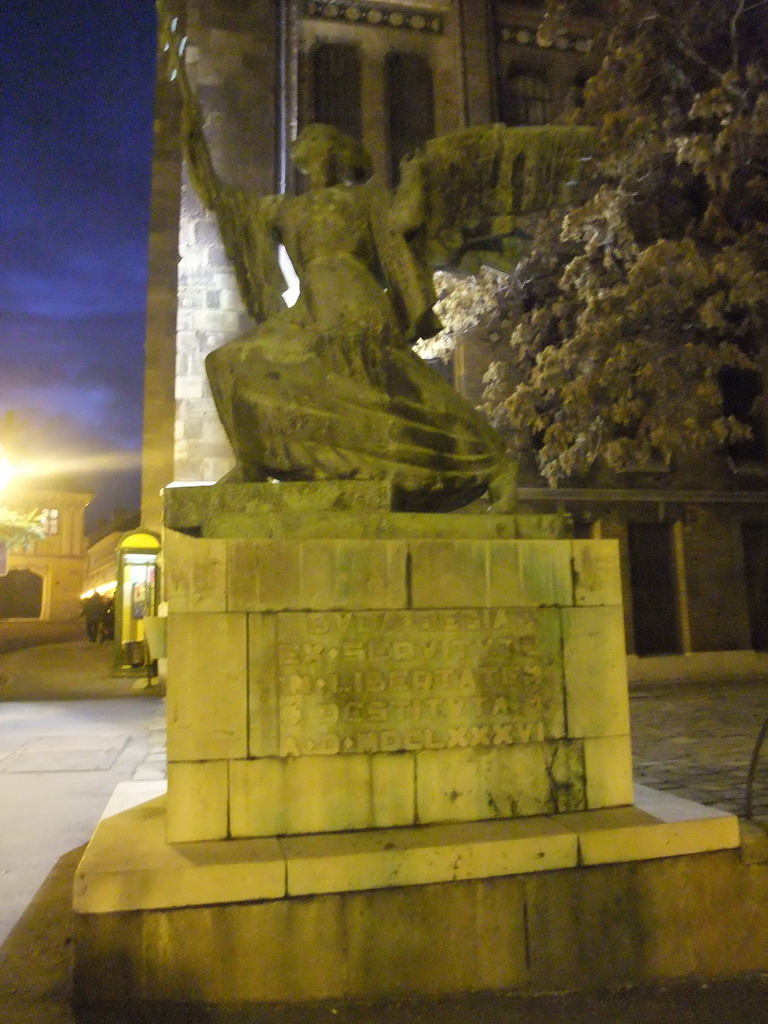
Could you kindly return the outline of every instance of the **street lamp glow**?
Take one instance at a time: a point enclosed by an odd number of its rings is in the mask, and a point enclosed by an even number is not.
[[[6,458],[0,455],[0,492],[2,492],[8,485],[15,475],[14,469],[10,461]]]

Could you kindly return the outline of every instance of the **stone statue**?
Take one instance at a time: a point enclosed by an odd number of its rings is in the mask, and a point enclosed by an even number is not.
[[[205,138],[202,113],[184,70],[184,41],[158,2],[161,41],[181,90],[183,142],[191,179],[205,207],[214,212],[246,306],[257,326],[207,356],[206,368],[217,409],[237,460],[226,481],[377,479],[390,480],[397,510],[444,511],[462,507],[489,490],[498,510],[513,510],[516,470],[500,437],[442,376],[412,352],[412,343],[441,329],[433,314],[432,266],[463,250],[469,235],[502,237],[514,231],[514,215],[525,207],[520,145],[503,125],[465,131],[435,141],[402,166],[402,182],[394,194],[371,178],[371,160],[362,145],[325,124],[308,125],[291,148],[294,162],[309,178],[305,194],[262,197],[227,184],[217,175]],[[300,298],[288,309],[280,296],[286,288],[277,257],[277,243],[284,245],[301,283]],[[571,131],[553,164],[549,153],[549,175],[562,184],[584,142]]]

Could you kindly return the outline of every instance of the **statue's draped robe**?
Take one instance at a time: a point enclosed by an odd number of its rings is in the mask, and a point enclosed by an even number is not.
[[[273,223],[301,279],[301,296],[295,307],[276,314],[246,334],[210,354],[206,364],[217,408],[233,445],[240,479],[341,479],[359,477],[391,480],[399,508],[456,508],[480,495],[505,459],[504,445],[485,420],[438,374],[413,353],[406,336],[429,319],[432,303],[431,284],[420,271],[402,235],[387,225],[375,188],[366,186],[337,186],[284,200],[272,209]]]

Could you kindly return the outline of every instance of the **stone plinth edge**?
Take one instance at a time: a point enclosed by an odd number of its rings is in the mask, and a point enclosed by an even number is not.
[[[150,800],[147,784],[137,790],[128,782],[117,788],[78,868],[75,879],[74,910],[82,915],[214,905],[481,879],[686,855],[736,848],[740,843],[737,817],[638,785],[633,806],[561,815],[341,833],[169,845],[165,840],[165,799],[161,783]]]

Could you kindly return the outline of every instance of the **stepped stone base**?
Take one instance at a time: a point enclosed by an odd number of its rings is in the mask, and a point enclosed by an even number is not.
[[[745,869],[734,851],[740,841],[736,817],[638,786],[634,807],[497,822],[483,822],[345,834],[167,845],[164,838],[164,798],[152,784],[124,784],[116,793],[79,867],[75,885],[76,938],[75,995],[77,1002],[100,1003],[123,1000],[230,1004],[509,988],[552,988],[763,968],[768,964],[768,871],[764,864]]]
[[[76,878],[75,996],[81,1003],[126,1000],[224,1004],[581,985],[685,973],[724,963],[741,942],[717,921],[726,952],[700,928],[720,879],[716,869],[740,842],[735,817],[645,792],[633,799],[626,664],[617,544],[557,537],[562,521],[487,514],[412,515],[389,512],[387,488],[379,485],[262,485],[175,490],[168,500],[163,551],[167,605],[168,785],[164,797],[145,790],[135,806],[113,805],[86,852]],[[739,891],[717,890],[723,921],[752,893],[748,879]],[[762,874],[753,902],[765,908]]]

